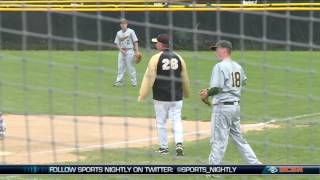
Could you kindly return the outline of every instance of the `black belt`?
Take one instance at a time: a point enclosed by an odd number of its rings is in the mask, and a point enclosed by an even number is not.
[[[234,102],[221,102],[225,105],[234,105],[236,103],[240,103],[240,101],[236,101]]]

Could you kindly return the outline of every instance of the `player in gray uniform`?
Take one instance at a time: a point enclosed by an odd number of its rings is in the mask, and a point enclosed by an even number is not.
[[[116,81],[113,86],[122,86],[123,84],[123,80],[126,69],[127,68],[129,72],[132,86],[136,86],[137,84],[136,72],[134,60],[134,57],[137,52],[139,52],[138,41],[135,31],[127,27],[129,22],[125,19],[121,19],[121,24],[120,22],[121,30],[117,32],[114,42],[117,46],[119,50],[118,59],[118,72]]]
[[[217,165],[222,162],[228,143],[229,134],[241,154],[242,158],[249,164],[261,164],[250,146],[241,134],[240,129],[240,101],[241,89],[246,83],[247,78],[241,66],[231,59],[231,55],[232,45],[230,41],[221,40],[211,47],[212,50],[216,51],[216,55],[220,62],[215,65],[212,72],[210,88],[200,92],[200,97],[208,97],[213,96],[212,100],[213,110],[211,120],[212,124],[211,145],[211,152],[209,156],[209,164]]]

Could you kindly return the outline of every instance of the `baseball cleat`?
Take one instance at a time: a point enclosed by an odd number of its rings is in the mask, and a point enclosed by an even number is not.
[[[5,139],[5,135],[4,134],[0,134],[0,141],[4,139]]]
[[[123,86],[123,84],[119,82],[116,82],[116,84],[115,82],[113,86],[115,87],[119,87]]]
[[[5,134],[6,131],[6,128],[0,128],[0,140],[3,140],[5,137],[6,132]]]
[[[207,178],[221,178],[221,176],[219,175],[206,175]]]
[[[156,152],[160,153],[161,154],[168,154],[169,153],[168,148],[159,148]]]
[[[181,143],[177,143],[176,146],[176,156],[183,156],[184,155],[183,150],[183,144]]]

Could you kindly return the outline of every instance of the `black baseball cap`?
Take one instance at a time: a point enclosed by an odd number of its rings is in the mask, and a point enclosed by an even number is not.
[[[215,51],[216,49],[220,47],[221,48],[227,48],[231,50],[232,48],[232,43],[230,41],[224,40],[220,40],[218,41],[211,46],[210,45],[210,49]]]
[[[168,34],[159,34],[156,38],[152,38],[152,42],[157,43],[155,42],[160,42],[164,44],[169,44],[169,39],[170,39]]]

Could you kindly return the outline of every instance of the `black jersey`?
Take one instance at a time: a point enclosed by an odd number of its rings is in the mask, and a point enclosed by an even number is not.
[[[153,99],[161,101],[178,101],[183,99],[183,86],[181,77],[182,65],[181,60],[178,55],[174,52],[168,49],[167,49],[162,52],[162,53],[159,58],[159,60],[157,66],[156,78],[153,87]]]
[[[138,101],[141,102],[146,98],[152,88],[153,92],[153,99],[161,101],[179,101],[183,99],[183,97],[189,97],[189,80],[187,70],[187,66],[185,62],[182,57],[178,54],[168,49],[166,49],[152,56],[149,62],[142,81],[139,93]]]

